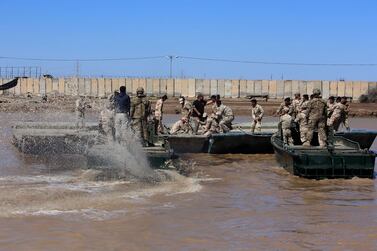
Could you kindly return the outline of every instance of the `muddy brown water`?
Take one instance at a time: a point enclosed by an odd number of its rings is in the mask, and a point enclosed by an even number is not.
[[[74,119],[71,114],[17,114],[1,113],[0,159],[0,250],[304,250],[375,250],[377,246],[377,181],[368,179],[334,180],[315,181],[294,177],[278,166],[273,155],[217,155],[197,154],[182,156],[185,163],[193,166],[194,172],[187,178],[171,172],[173,180],[154,185],[130,181],[93,181],[90,174],[82,170],[83,161],[80,156],[46,156],[39,158],[20,154],[10,143],[11,133],[10,126],[16,121],[61,121]],[[377,120],[365,118],[360,119],[352,118],[352,127],[377,129]],[[89,116],[89,120],[93,120],[95,116]],[[376,141],[373,148],[377,149]]]

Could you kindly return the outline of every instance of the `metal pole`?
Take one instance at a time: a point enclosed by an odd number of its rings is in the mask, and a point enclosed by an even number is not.
[[[78,59],[76,62],[76,77],[78,78],[80,74],[80,63]]]
[[[172,78],[172,66],[173,56],[171,55],[169,56],[170,64],[170,78]]]

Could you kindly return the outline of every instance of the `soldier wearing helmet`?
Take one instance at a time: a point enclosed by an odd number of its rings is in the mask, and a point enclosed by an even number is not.
[[[308,135],[307,135],[309,130],[308,127],[308,123],[307,116],[306,112],[308,107],[308,102],[303,102],[301,106],[300,107],[299,113],[297,114],[295,119],[294,120],[299,126],[300,139],[302,144],[305,144],[308,140]]]
[[[294,110],[291,99],[290,97],[286,97],[284,100],[283,104],[282,102],[281,104],[276,112],[276,114],[280,116],[282,115],[282,111],[284,108],[288,108],[288,114],[291,115],[294,113]]]
[[[293,120],[291,115],[289,115],[290,109],[289,107],[284,107],[281,111],[280,123],[281,123],[282,134],[284,143],[289,145],[293,145],[293,141],[291,129]]]
[[[295,119],[295,118],[299,112],[301,104],[302,104],[301,94],[298,92],[294,94],[294,98],[292,102],[293,110],[293,119]]]
[[[318,130],[318,135],[319,145],[323,147],[327,145],[326,125],[327,115],[327,106],[326,101],[321,98],[321,91],[318,89],[313,89],[313,99],[308,103],[308,107],[306,112],[308,121],[308,126],[307,141],[303,145],[309,146],[312,139],[314,130]]]
[[[257,105],[257,101],[254,97],[252,100],[251,98],[251,111],[252,119],[251,128],[251,132],[254,133],[254,131],[259,132],[261,132],[261,123],[264,113],[263,107],[258,104]]]
[[[148,117],[151,113],[151,106],[150,102],[144,93],[144,88],[140,87],[138,87],[136,91],[136,97],[134,97],[131,101],[130,117],[131,119],[131,126],[133,130],[140,138],[144,146],[148,146],[148,131],[147,127]]]

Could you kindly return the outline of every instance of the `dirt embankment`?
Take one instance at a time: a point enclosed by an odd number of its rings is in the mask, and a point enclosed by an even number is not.
[[[54,111],[74,112],[76,97],[48,97],[46,102],[40,97],[24,97],[0,96],[0,112],[33,112]],[[355,117],[377,117],[377,103],[350,103],[350,116]],[[229,98],[227,99],[223,99],[223,103],[231,107],[236,116],[246,115],[250,115],[250,101],[247,99],[233,99]],[[282,101],[270,100],[267,102],[263,101],[259,101],[259,103],[264,109],[267,116],[273,115]],[[178,106],[178,98],[171,97],[165,102],[164,109],[165,114],[174,114]],[[107,99],[91,98],[89,102],[91,105],[92,112],[99,112]],[[156,100],[155,98],[151,98],[151,100],[153,109]],[[193,102],[193,99],[189,100]]]

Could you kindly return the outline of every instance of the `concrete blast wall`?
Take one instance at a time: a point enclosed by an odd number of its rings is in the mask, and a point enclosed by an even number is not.
[[[17,87],[4,91],[0,91],[0,94],[6,94],[23,95],[29,93],[36,95],[52,94],[61,95],[77,95],[82,94],[95,97],[105,97],[119,89],[120,86],[126,86],[127,92],[131,94],[135,94],[137,87],[142,86],[145,90],[146,94],[150,96],[159,96],[166,94],[169,96],[181,96],[194,97],[199,93],[206,95],[219,94],[223,97],[232,98],[246,97],[248,95],[269,95],[269,98],[275,99],[280,99],[287,96],[292,96],[296,92],[312,94],[313,89],[318,88],[322,90],[323,97],[327,99],[330,95],[337,96],[348,96],[357,99],[363,94],[367,93],[371,89],[377,87],[377,82],[355,81],[324,81],[282,80],[251,80],[183,79],[132,78],[69,78],[47,79],[42,78],[36,79],[30,78],[20,79]],[[9,79],[0,79],[0,85],[11,80]]]

